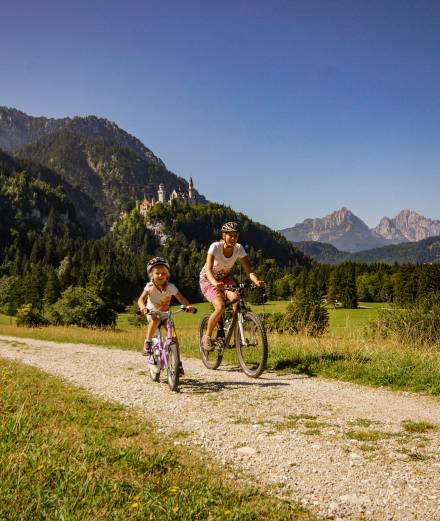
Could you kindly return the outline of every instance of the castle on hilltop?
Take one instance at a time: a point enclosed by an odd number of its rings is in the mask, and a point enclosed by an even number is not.
[[[193,204],[200,203],[200,198],[195,192],[192,178],[189,178],[188,192],[173,190],[167,201],[166,196],[165,186],[161,183],[158,188],[157,195],[158,193],[157,201],[153,198],[150,200],[145,197],[142,201],[136,201],[136,209],[140,215],[145,217],[150,209],[157,203],[170,204],[174,201]]]

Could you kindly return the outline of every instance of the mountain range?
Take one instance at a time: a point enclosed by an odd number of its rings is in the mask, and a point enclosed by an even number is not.
[[[60,175],[68,185],[86,194],[93,202],[102,218],[97,218],[96,211],[91,211],[86,218],[102,223],[102,234],[116,220],[122,211],[133,208],[137,199],[148,198],[157,198],[157,190],[160,183],[164,184],[166,192],[170,194],[173,190],[179,192],[188,190],[188,182],[168,170],[162,160],[136,138],[125,131],[109,120],[92,116],[55,119],[51,118],[30,116],[14,108],[0,107],[0,147],[21,161],[31,160],[45,166]],[[195,190],[197,199],[204,203],[206,199]],[[82,212],[76,208],[78,215]]]
[[[431,237],[440,235],[440,221],[430,219],[420,215],[414,211],[406,209],[401,211],[395,218],[383,217],[377,226],[371,229],[358,217],[345,207],[322,218],[308,219],[292,227],[280,230],[281,234],[294,243],[304,242],[308,243],[317,242],[331,245],[340,251],[352,253],[395,244],[419,241]]]

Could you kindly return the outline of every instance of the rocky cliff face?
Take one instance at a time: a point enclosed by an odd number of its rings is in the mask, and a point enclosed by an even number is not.
[[[296,224],[294,227],[285,229],[279,232],[292,242],[311,241],[317,241],[331,244],[340,250],[353,252],[384,245],[387,241],[368,228],[368,226],[348,209],[344,207],[322,218],[311,219],[307,219],[302,223]]]
[[[32,117],[16,109],[0,106],[0,148],[6,150],[10,150],[28,143],[39,139],[56,131],[69,122],[69,118],[59,119],[40,117]]]
[[[427,218],[411,210],[405,209],[400,212],[395,218],[391,219],[384,217],[374,231],[383,238],[393,242],[418,241],[430,237],[440,235],[440,221]]]
[[[51,118],[30,116],[16,109],[0,106],[0,148],[11,150],[43,138],[60,130],[64,130],[81,136],[111,140],[120,145],[129,149],[144,158],[150,163],[159,167],[165,168],[164,164],[151,150],[144,146],[142,142],[119,127],[113,122],[103,118],[92,116],[55,119]]]
[[[317,241],[330,244],[341,250],[349,252],[355,252],[398,243],[419,241],[431,237],[440,235],[440,221],[432,220],[422,216],[411,210],[403,210],[394,218],[383,217],[375,228],[369,229],[365,223],[346,208],[342,208],[323,218],[309,219],[290,228],[283,229],[279,232],[292,242]]]

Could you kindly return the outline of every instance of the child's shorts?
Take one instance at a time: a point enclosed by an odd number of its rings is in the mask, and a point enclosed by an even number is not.
[[[226,297],[227,290],[221,291],[211,284],[209,280],[205,277],[201,277],[199,282],[201,291],[204,297],[211,303],[217,296],[223,295],[225,299]],[[231,277],[225,277],[219,280],[226,285],[237,285],[235,280]]]

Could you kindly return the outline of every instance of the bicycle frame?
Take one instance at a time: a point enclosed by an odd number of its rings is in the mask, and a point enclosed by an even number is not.
[[[231,338],[234,334],[236,327],[238,327],[239,332],[242,343],[246,343],[246,340],[243,328],[243,316],[242,312],[249,310],[244,301],[243,295],[243,291],[246,286],[242,283],[237,286],[225,286],[226,290],[238,293],[238,299],[237,306],[233,313],[230,323],[226,332],[224,329],[224,318],[222,314],[219,322],[220,330],[223,334],[223,342],[222,351],[230,345]],[[225,306],[232,306],[233,302],[227,301]]]
[[[180,309],[177,311],[170,310],[165,312],[161,311],[153,311],[148,313],[148,315],[153,315],[158,316],[161,320],[155,337],[157,340],[157,347],[159,351],[159,356],[160,368],[168,368],[167,346],[172,342],[176,342],[178,345],[177,334],[172,316],[174,314],[184,311],[184,309]],[[161,329],[165,326],[165,339],[163,339]],[[155,365],[153,361],[149,359],[148,362],[151,365]]]

